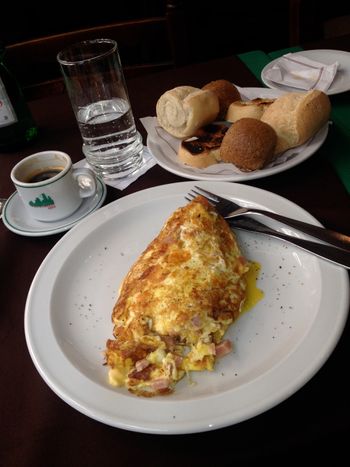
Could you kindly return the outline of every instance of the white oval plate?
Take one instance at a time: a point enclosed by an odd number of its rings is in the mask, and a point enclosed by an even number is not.
[[[291,55],[295,56],[299,55],[319,62],[327,65],[332,64],[338,61],[339,67],[333,82],[326,92],[328,95],[332,95],[344,92],[350,90],[350,53],[345,51],[341,51],[329,49],[317,49],[315,50],[307,50],[294,53]],[[290,92],[296,92],[296,88],[276,83],[266,78],[266,71],[275,65],[279,58],[277,58],[266,65],[261,72],[261,78],[265,85],[270,88]]]
[[[184,196],[193,186],[193,182],[183,182],[147,189],[125,197],[104,207],[79,223],[60,240],[42,263],[31,285],[25,308],[25,335],[30,354],[39,373],[54,392],[74,408],[92,418],[112,426],[134,431],[163,434],[191,433],[211,430],[234,424],[264,412],[290,396],[310,379],[331,354],[343,330],[347,315],[349,302],[348,276],[345,270],[272,238],[252,233],[238,232],[238,238],[246,257],[261,263],[262,269],[258,285],[266,295],[252,310],[242,315],[226,334],[234,343],[234,351],[219,361],[214,371],[195,373],[179,382],[174,394],[165,397],[141,398],[128,393],[124,388],[112,388],[107,381],[108,368],[103,365],[103,352],[107,339],[112,337],[111,315],[119,285],[132,264],[148,244],[158,233],[164,222],[177,207],[185,204]],[[199,182],[200,186],[241,203],[265,208],[317,224],[312,216],[290,201],[269,192],[245,185],[217,182]]]
[[[287,170],[303,162],[315,153],[323,145],[328,133],[328,124],[327,124],[317,132],[315,136],[308,141],[303,145],[289,150],[282,154],[270,165],[262,169],[249,172],[242,172],[232,164],[225,164],[221,163],[213,165],[203,169],[195,168],[184,164],[179,159],[177,155],[179,146],[181,141],[166,134],[162,141],[162,131],[157,131],[157,138],[153,138],[147,137],[147,146],[153,155],[159,165],[170,172],[188,179],[194,180],[213,181],[225,181],[238,182],[267,177]],[[243,99],[253,99],[257,97],[266,98],[275,98],[285,93],[274,89],[264,88],[252,88],[238,88]]]

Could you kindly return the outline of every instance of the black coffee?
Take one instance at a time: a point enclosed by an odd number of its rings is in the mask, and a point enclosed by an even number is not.
[[[59,173],[63,170],[63,167],[47,167],[28,176],[26,180],[27,183],[35,183],[44,181],[49,179],[53,177]]]

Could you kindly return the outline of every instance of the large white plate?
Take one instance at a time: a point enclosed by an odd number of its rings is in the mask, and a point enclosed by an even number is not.
[[[329,88],[326,92],[329,95],[341,93],[350,90],[350,53],[345,51],[341,51],[329,49],[317,49],[315,50],[309,50],[297,52],[291,55],[296,56],[300,55],[327,65],[333,64],[337,61],[339,64],[338,70],[334,80]],[[261,72],[261,78],[265,85],[271,88],[291,92],[295,92],[296,88],[276,83],[266,78],[266,71],[275,65],[279,58],[277,58],[266,65]]]
[[[240,171],[232,164],[217,164],[203,169],[199,169],[183,164],[178,158],[177,154],[180,141],[173,137],[171,145],[167,139],[161,140],[162,134],[158,132],[158,138],[151,138],[148,134],[147,141],[147,147],[152,153],[155,159],[159,165],[170,172],[192,180],[215,181],[228,181],[239,182],[261,178],[273,175],[289,169],[299,164],[307,159],[317,151],[324,142],[328,133],[328,123],[316,133],[316,135],[303,145],[289,150],[279,156],[274,163],[260,170],[256,170],[251,172],[244,172]],[[275,89],[263,88],[239,88],[241,95],[244,100],[258,97],[265,98],[275,98],[284,93]]]
[[[136,397],[122,388],[112,388],[107,381],[107,369],[103,364],[103,355],[106,339],[112,337],[111,313],[120,283],[132,264],[150,241],[156,236],[164,222],[174,209],[185,203],[184,196],[194,184],[190,181],[147,189],[125,197],[102,208],[79,223],[58,242],[40,266],[29,291],[25,312],[25,333],[29,352],[40,374],[55,393],[74,408],[92,418],[113,426],[134,431],[164,434],[187,433],[211,430],[240,422],[267,410],[287,398],[308,381],[323,364],[334,348],[343,330],[349,305],[348,277],[345,270],[277,240],[256,234],[237,232],[245,256],[262,264],[259,286],[265,293],[264,299],[250,311],[244,314],[232,326],[227,335],[234,342],[234,352],[220,360],[213,372],[192,373],[191,380],[185,378],[177,385],[175,393],[169,396],[148,399]],[[200,182],[201,186],[242,203],[270,209],[306,221],[317,223],[313,217],[290,201],[268,192],[253,187],[230,183]]]

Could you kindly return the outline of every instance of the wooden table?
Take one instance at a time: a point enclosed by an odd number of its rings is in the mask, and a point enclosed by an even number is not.
[[[1,372],[0,397],[0,465],[6,467],[103,466],[193,466],[234,465],[242,461],[295,461],[340,460],[346,455],[349,430],[349,379],[347,374],[350,336],[350,330],[347,326],[334,352],[317,374],[300,390],[271,410],[237,425],[210,432],[189,435],[159,436],[126,431],[105,425],[87,417],[72,408],[55,395],[38,374],[28,353],[24,335],[23,323],[25,302],[30,285],[36,271],[50,250],[64,234],[35,238],[16,235],[0,224],[1,295],[0,330]],[[294,168],[273,176],[252,181],[247,184],[269,190],[293,201],[308,211],[327,227],[350,234],[350,198],[329,163],[316,153],[311,158]],[[82,158],[80,135],[66,94],[31,102],[31,109],[40,129],[40,138],[31,146],[18,153],[0,154],[0,197],[8,197],[14,190],[9,177],[10,170],[22,157],[41,150],[58,149],[69,153],[74,162]],[[213,79],[225,78],[241,86],[258,86],[258,82],[238,59],[230,57],[219,60],[131,80],[127,83],[136,118],[155,114],[155,101],[165,90],[181,84],[200,86]],[[183,179],[156,166],[122,192],[109,187],[105,204],[136,191],[157,185],[182,181]]]

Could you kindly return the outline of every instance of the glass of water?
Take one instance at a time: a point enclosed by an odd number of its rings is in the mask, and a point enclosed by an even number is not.
[[[110,39],[95,39],[74,44],[58,53],[57,58],[61,68],[67,90],[79,127],[83,142],[83,153],[92,169],[106,180],[111,179],[122,178],[135,172],[142,164],[142,138],[136,128],[116,42]]]

